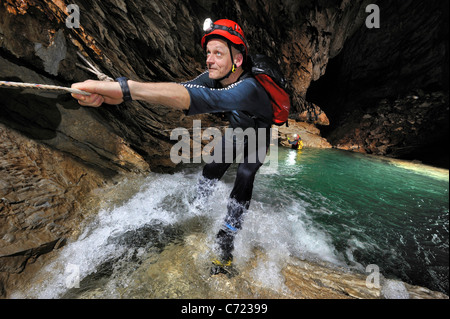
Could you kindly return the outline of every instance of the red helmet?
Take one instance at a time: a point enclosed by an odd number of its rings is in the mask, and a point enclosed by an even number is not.
[[[220,36],[223,37],[231,42],[237,46],[242,46],[245,50],[245,55],[249,54],[248,53],[248,49],[243,31],[239,25],[232,20],[224,19],[217,20],[216,22],[212,23],[211,19],[206,19],[204,24],[204,28],[205,34],[201,41],[201,45],[203,49],[205,49],[208,37]]]

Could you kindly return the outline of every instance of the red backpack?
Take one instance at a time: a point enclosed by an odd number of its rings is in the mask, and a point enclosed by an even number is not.
[[[273,110],[273,124],[280,126],[287,122],[291,105],[290,96],[286,90],[287,83],[277,63],[266,55],[258,54],[251,57],[252,63],[252,73],[256,80],[264,87],[270,98]]]

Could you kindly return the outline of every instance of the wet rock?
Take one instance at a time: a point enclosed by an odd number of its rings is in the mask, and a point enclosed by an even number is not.
[[[268,257],[263,251],[256,249],[252,252],[253,256],[247,263],[237,266],[236,274],[231,278],[223,274],[210,276],[209,272],[211,256],[203,234],[191,234],[180,243],[172,243],[166,246],[160,255],[149,255],[127,278],[127,285],[112,292],[97,288],[78,294],[75,298],[146,298],[243,299],[401,299],[405,298],[420,299],[448,299],[447,295],[421,287],[413,286],[396,280],[386,279],[381,275],[380,284],[371,286],[367,284],[367,274],[318,262],[307,261],[292,257],[286,256],[285,266],[280,271],[281,284],[276,284],[267,280],[260,280],[256,274],[261,271],[260,266],[268,263]]]
[[[316,103],[327,115],[330,120],[330,126],[321,131],[332,145],[341,148],[411,160],[418,160],[428,164],[449,168],[449,150],[441,146],[448,143],[449,129],[448,122],[448,46],[446,42],[448,38],[448,3],[440,1],[404,1],[394,8],[389,0],[381,0],[376,2],[380,9],[381,25],[379,29],[360,28],[348,39],[341,51],[334,59],[330,59],[324,76],[309,86],[307,100]],[[371,131],[379,127],[390,141],[386,144],[373,138],[366,139]],[[368,113],[373,119],[365,117]]]
[[[4,287],[9,287],[5,281],[10,275],[19,274],[30,264],[34,262],[38,257],[62,246],[66,238],[70,238],[77,229],[84,217],[81,207],[86,207],[87,203],[94,198],[88,195],[92,190],[104,186],[105,178],[95,170],[79,162],[67,154],[53,150],[48,146],[35,142],[16,132],[0,124],[0,203],[0,281]]]
[[[304,104],[307,109],[304,111],[299,113],[295,116],[294,116],[296,120],[305,122],[319,125],[326,126],[330,124],[329,120],[325,113],[318,106],[314,104],[309,102],[305,102],[305,104]]]
[[[341,149],[350,150],[357,150],[358,152],[413,160],[420,160],[425,163],[446,167],[446,155],[436,150],[436,145],[445,143],[446,136],[442,136],[448,127],[448,113],[442,111],[442,102],[448,99],[448,94],[444,92],[435,92],[434,96],[429,94],[415,99],[410,96],[401,97],[392,101],[384,101],[366,110],[364,115],[358,111],[351,113],[343,123],[341,127],[336,129],[331,137],[329,136],[330,143]]]

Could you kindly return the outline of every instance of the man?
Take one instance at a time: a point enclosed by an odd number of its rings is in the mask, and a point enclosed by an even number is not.
[[[291,146],[292,149],[296,149],[301,150],[303,147],[303,142],[299,134],[294,134],[292,142],[288,136],[288,141]]]
[[[233,255],[234,239],[237,232],[242,227],[243,215],[250,205],[255,175],[261,166],[270,143],[270,130],[273,112],[270,100],[264,89],[251,75],[247,70],[250,63],[248,56],[248,49],[244,34],[239,25],[231,20],[223,19],[213,22],[207,18],[205,32],[200,44],[206,51],[207,71],[191,81],[184,83],[142,83],[122,78],[115,82],[87,81],[75,84],[71,87],[94,93],[89,96],[73,95],[81,105],[97,107],[103,103],[118,104],[130,100],[142,100],[182,110],[188,115],[219,112],[225,112],[229,115],[230,127],[234,129],[240,128],[244,130],[251,128],[258,134],[264,133],[263,143],[251,144],[250,138],[243,138],[244,153],[237,170],[234,186],[231,193],[223,226],[217,234],[217,242],[219,249],[219,259],[213,261],[212,274],[223,273],[230,274]],[[222,148],[221,159],[205,165],[198,186],[198,198],[207,198],[211,193],[215,183],[222,177],[232,162],[227,162],[226,153],[231,149],[235,160],[238,141],[235,135],[222,137]],[[265,148],[260,152],[260,148]]]

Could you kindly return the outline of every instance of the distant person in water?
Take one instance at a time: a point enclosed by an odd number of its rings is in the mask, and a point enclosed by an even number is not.
[[[294,134],[292,141],[288,136],[288,141],[291,146],[292,149],[296,149],[301,150],[303,147],[303,142],[299,134]]]
[[[216,237],[218,248],[218,258],[213,260],[211,274],[225,273],[230,275],[233,258],[234,240],[237,233],[242,227],[244,213],[249,207],[252,196],[255,175],[263,163],[270,144],[270,130],[272,122],[273,112],[270,99],[264,89],[252,75],[247,64],[248,48],[243,31],[239,25],[231,20],[223,19],[213,22],[207,18],[204,27],[205,33],[201,41],[201,46],[206,52],[207,71],[190,81],[183,83],[145,83],[129,80],[124,77],[118,78],[116,82],[88,81],[73,84],[71,87],[93,93],[89,96],[72,94],[83,106],[99,107],[102,103],[119,104],[125,101],[140,100],[182,110],[188,115],[219,112],[225,112],[229,115],[230,127],[234,129],[239,128],[243,130],[254,128],[258,134],[265,134],[264,143],[258,143],[257,148],[249,147],[248,139],[244,141],[244,158],[239,163],[233,188],[231,192],[223,225]],[[206,198],[212,193],[214,185],[220,180],[232,163],[227,162],[225,158],[225,149],[236,149],[236,139],[224,136],[221,143],[222,153],[222,160],[209,163],[205,165],[199,182],[197,199]],[[259,153],[261,147],[266,149]]]

